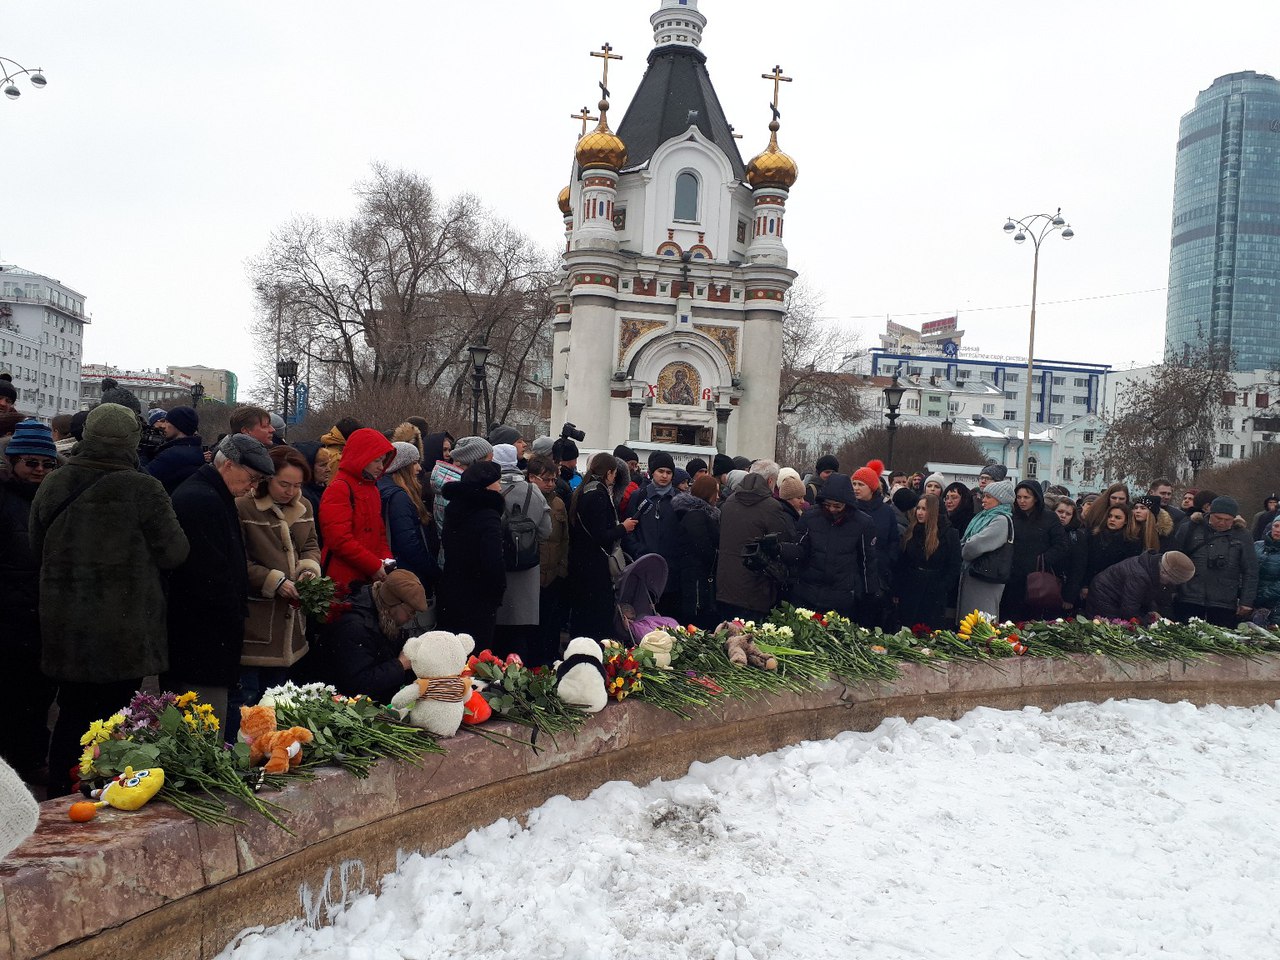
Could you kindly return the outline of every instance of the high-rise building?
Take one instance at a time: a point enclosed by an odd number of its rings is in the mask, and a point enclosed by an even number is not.
[[[1170,357],[1181,353],[1185,346],[1211,343],[1232,349],[1235,370],[1277,369],[1280,359],[1280,82],[1271,76],[1245,71],[1221,76],[1198,95],[1194,108],[1181,118],[1177,148],[1165,348]]]
[[[0,263],[0,370],[11,374],[18,396],[17,409],[47,422],[54,416],[74,413],[79,409],[84,326],[91,321],[85,311],[85,296],[59,281],[12,264]]]

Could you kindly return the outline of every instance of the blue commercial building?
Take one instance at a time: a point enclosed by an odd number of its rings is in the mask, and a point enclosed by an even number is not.
[[[1231,347],[1235,370],[1278,369],[1280,361],[1280,82],[1271,76],[1245,71],[1221,76],[1197,96],[1195,107],[1181,118],[1177,148],[1166,328],[1166,353],[1175,358],[1186,347],[1209,343]]]

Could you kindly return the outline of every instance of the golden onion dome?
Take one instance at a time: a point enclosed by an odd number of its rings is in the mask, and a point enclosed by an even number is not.
[[[626,163],[627,150],[623,141],[602,122],[599,126],[582,137],[577,145],[575,153],[577,161],[583,170],[607,168],[617,171]]]
[[[770,123],[771,136],[769,144],[765,151],[753,158],[747,166],[747,180],[753,188],[774,187],[789,189],[798,177],[798,165],[794,159],[779,149],[777,141],[778,124],[776,120]]]
[[[560,192],[558,196],[558,205],[561,212],[566,217],[572,215],[571,196],[570,186],[566,185]]]

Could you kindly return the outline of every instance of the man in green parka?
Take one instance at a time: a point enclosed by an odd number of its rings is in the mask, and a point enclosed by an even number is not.
[[[167,666],[166,611],[162,572],[177,567],[188,555],[188,543],[161,483],[138,469],[139,419],[130,409],[107,402],[89,412],[79,452],[41,484],[33,502],[29,529],[33,551],[41,560],[39,609],[43,643],[42,671],[59,684],[59,714],[50,746],[48,795],[55,798],[70,791],[72,768],[78,763],[80,738],[93,720],[105,718],[126,705],[144,677],[162,672]]]

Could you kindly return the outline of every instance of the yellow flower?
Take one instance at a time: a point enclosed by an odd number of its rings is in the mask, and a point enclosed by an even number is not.
[[[197,694],[193,691],[188,691],[176,698],[176,705],[180,708],[185,708],[197,700]]]
[[[206,729],[217,731],[219,728],[219,723],[218,718],[214,715],[210,715],[202,718],[202,721]]]
[[[80,745],[87,746],[105,740],[106,736],[103,730],[103,721],[99,720],[92,721],[88,730],[80,739]]]
[[[182,718],[184,723],[193,729],[196,727],[196,721],[194,716],[190,713],[183,713]]]
[[[94,758],[93,752],[94,746],[88,746],[83,752],[80,758],[79,765],[79,774],[82,779],[86,779],[94,774],[93,764]]]

